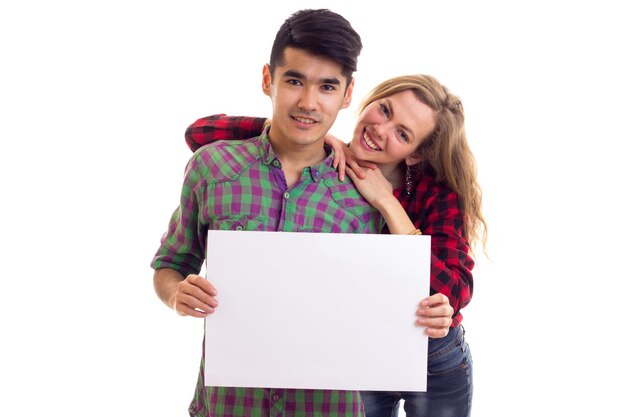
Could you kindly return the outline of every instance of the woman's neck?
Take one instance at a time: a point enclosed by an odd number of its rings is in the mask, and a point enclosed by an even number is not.
[[[405,174],[402,168],[403,164],[382,164],[378,167],[387,180],[391,183],[394,190],[400,187],[404,184],[405,178]]]

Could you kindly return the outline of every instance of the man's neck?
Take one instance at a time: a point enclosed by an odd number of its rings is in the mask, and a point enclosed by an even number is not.
[[[274,151],[280,160],[284,172],[286,177],[288,188],[297,182],[300,178],[304,169],[310,166],[317,165],[327,157],[323,142],[303,146],[279,143],[274,143],[270,137],[270,142]]]

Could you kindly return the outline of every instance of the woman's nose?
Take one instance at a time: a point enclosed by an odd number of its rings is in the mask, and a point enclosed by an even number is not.
[[[384,124],[377,124],[373,126],[373,132],[378,140],[382,140],[382,141],[386,140],[386,128]]]

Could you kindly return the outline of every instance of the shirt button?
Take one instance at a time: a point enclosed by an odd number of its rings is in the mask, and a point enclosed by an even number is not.
[[[240,231],[244,230],[243,229],[243,226],[239,225],[237,225],[235,229],[235,230]]]
[[[280,164],[278,160],[274,160],[272,163],[275,167],[279,167],[280,165]]]
[[[285,192],[284,194],[284,198],[287,199],[291,198],[290,197],[290,196],[289,192]]]
[[[279,396],[278,394],[274,394],[272,397],[272,401],[274,401],[274,402],[278,401],[280,397]]]

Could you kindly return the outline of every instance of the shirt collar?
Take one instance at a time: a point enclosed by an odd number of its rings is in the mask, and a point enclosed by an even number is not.
[[[324,143],[324,148],[327,154],[326,158],[319,163],[310,167],[309,171],[312,180],[316,182],[322,179],[329,178],[336,178],[338,174],[335,168],[332,166],[335,154],[333,149]],[[269,140],[268,131],[269,133],[269,126],[266,126],[259,137],[259,147],[262,163],[266,165],[271,165],[280,168],[281,164]]]
[[[319,163],[311,167],[311,174],[313,181],[318,181],[322,179],[329,178],[336,178],[338,174],[335,168],[333,168],[333,162],[335,155],[334,150],[328,145],[324,144],[324,148],[327,155],[325,159]]]
[[[263,129],[263,131],[259,137],[259,149],[261,157],[263,164],[268,165],[272,164],[274,160],[278,161],[277,156],[274,151],[269,140],[268,134],[269,130],[269,125]]]

